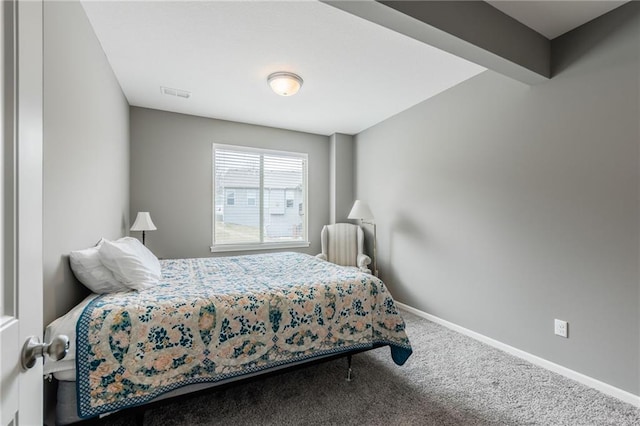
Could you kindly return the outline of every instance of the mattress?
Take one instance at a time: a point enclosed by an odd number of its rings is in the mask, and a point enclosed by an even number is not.
[[[53,375],[57,380],[64,381],[76,381],[76,325],[79,318],[87,305],[99,295],[91,294],[66,314],[58,318],[46,327],[44,341],[49,343],[55,335],[66,335],[69,339],[69,348],[66,356],[62,359],[58,361],[52,361],[49,357],[45,357],[44,368],[44,375],[47,376]]]

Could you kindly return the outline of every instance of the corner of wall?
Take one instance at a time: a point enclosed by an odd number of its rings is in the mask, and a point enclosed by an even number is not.
[[[330,136],[330,211],[331,223],[334,223],[347,221],[347,217],[353,203],[355,195],[355,183],[354,136],[337,133]]]

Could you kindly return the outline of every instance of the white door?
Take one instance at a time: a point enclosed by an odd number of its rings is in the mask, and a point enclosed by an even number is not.
[[[0,278],[2,282],[0,286],[0,426],[41,425],[43,421],[42,404],[43,385],[41,360],[32,368],[25,371],[21,368],[20,355],[23,344],[29,336],[42,336],[43,327],[42,216],[42,134],[42,53],[43,1],[23,0],[1,0],[0,5],[0,138],[2,142],[0,152],[0,201],[2,208],[0,219]]]

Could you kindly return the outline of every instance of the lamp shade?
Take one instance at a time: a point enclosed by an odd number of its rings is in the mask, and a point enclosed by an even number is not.
[[[151,231],[157,229],[151,219],[149,212],[138,212],[136,219],[134,223],[130,229],[132,231]]]
[[[350,219],[374,220],[374,217],[372,213],[371,210],[366,202],[360,200],[356,200],[348,216],[349,220]]]

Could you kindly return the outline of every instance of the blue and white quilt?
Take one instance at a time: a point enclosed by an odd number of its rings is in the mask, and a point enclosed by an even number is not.
[[[148,290],[101,295],[87,305],[77,324],[77,371],[78,415],[84,418],[144,403],[166,392],[188,384],[218,381],[290,363],[354,349],[370,348],[376,345],[389,345],[394,362],[401,366],[412,352],[403,321],[390,294],[382,281],[355,268],[342,267],[300,253],[276,253],[250,256],[165,260],[161,261],[163,277],[159,285]]]

